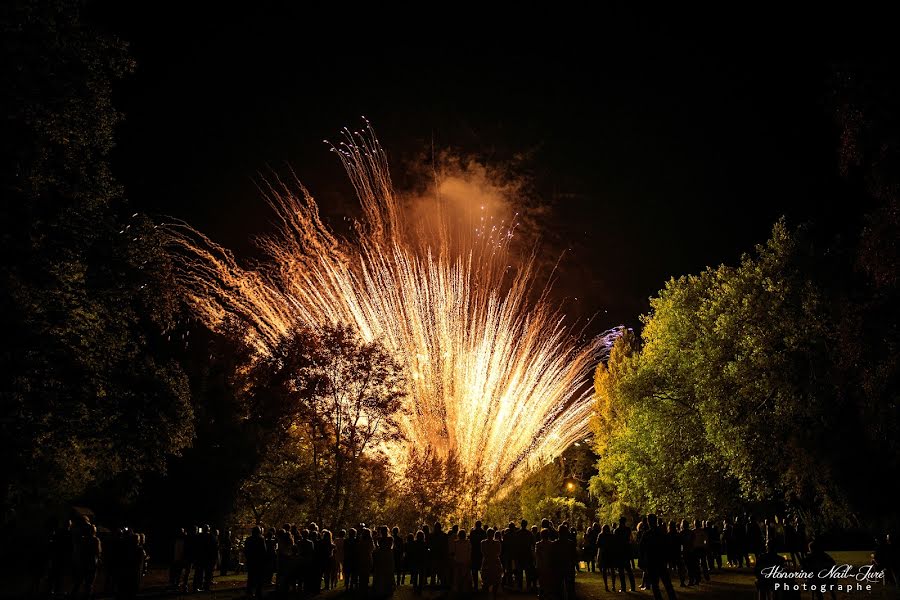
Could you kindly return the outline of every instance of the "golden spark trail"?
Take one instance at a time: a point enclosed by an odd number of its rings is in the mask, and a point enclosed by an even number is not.
[[[262,354],[300,326],[318,326],[340,322],[354,325],[365,340],[379,339],[397,353],[408,369],[407,411],[401,422],[407,440],[385,450],[395,466],[402,466],[411,448],[431,446],[443,454],[454,452],[466,471],[477,475],[493,493],[517,482],[529,470],[550,461],[571,444],[588,436],[592,401],[589,376],[616,333],[612,332],[581,344],[547,298],[547,289],[534,301],[528,299],[535,280],[531,260],[511,269],[509,244],[514,227],[474,218],[463,227],[438,200],[432,210],[412,218],[393,190],[386,157],[367,121],[365,132],[344,132],[345,140],[331,149],[340,157],[362,205],[364,215],[353,239],[340,239],[320,221],[317,204],[303,186],[271,185],[266,193],[278,222],[277,231],[259,242],[268,259],[263,267],[251,270],[240,266],[231,253],[184,223],[168,227],[181,284],[195,313],[212,329],[220,328],[230,315],[245,323],[246,341]]]

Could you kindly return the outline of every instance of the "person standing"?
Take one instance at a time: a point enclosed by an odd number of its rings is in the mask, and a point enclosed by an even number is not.
[[[263,575],[263,586],[265,587],[272,584],[273,575],[275,574],[278,561],[277,552],[278,554],[278,540],[275,528],[270,526],[265,539],[266,549],[266,560]]]
[[[212,532],[210,525],[204,525],[203,552],[203,565],[202,586],[200,589],[207,591],[211,590],[213,576],[219,552],[219,548],[217,535]]]
[[[577,543],[567,525],[563,524],[559,529],[559,535],[558,539],[555,543],[563,594],[566,600],[572,600],[575,596],[575,591],[574,587],[577,559]]]
[[[358,543],[358,532],[354,527],[348,531],[348,535],[344,543],[344,563],[343,565],[345,589],[353,589],[358,585],[357,576],[358,551],[357,547]]]
[[[815,576],[811,583],[815,585],[817,589],[813,591],[812,596],[813,600],[824,600],[824,593],[821,591],[829,581],[826,577],[822,576],[823,573],[827,573],[836,564],[833,558],[823,550],[815,540],[809,543],[809,552],[804,558],[801,564],[804,571],[812,572]],[[836,600],[836,592],[831,588],[830,593],[832,600]]]
[[[709,555],[708,562],[710,571],[714,568],[718,570],[722,568],[722,541],[720,531],[714,520],[708,520],[705,524],[705,529],[709,542]]]
[[[675,521],[673,520],[668,523],[668,528],[666,533],[668,544],[668,555],[669,567],[678,575],[680,582],[680,587],[685,587],[686,571],[686,566],[683,559],[682,538]]]
[[[426,576],[427,564],[427,554],[428,550],[424,531],[420,529],[416,534],[415,540],[407,544],[406,549],[406,558],[410,575],[410,582],[413,587],[413,593],[417,595],[421,595]]]
[[[172,563],[170,569],[170,586],[177,589],[181,580],[186,566],[186,546],[187,538],[185,529],[181,528],[178,532],[175,537],[173,545]]]
[[[333,560],[334,568],[333,579],[335,583],[334,587],[337,587],[337,582],[341,579],[345,578],[343,571],[343,566],[345,558],[345,542],[347,533],[345,529],[341,529],[334,539],[334,556]],[[345,581],[345,589],[346,587],[346,579]]]
[[[145,555],[140,545],[138,534],[133,531],[125,531],[123,543],[121,548],[120,567],[117,573],[117,598],[124,600],[130,600],[136,597],[140,585],[141,571]]]
[[[700,585],[700,575],[702,574],[704,580],[708,582],[710,580],[709,569],[709,540],[700,520],[695,518],[694,527],[691,532],[691,539],[694,556],[694,561],[698,569],[696,584]]]
[[[539,594],[540,600],[559,600],[561,596],[561,580],[559,576],[558,559],[554,541],[550,540],[551,534],[550,529],[545,527],[540,532],[540,539],[535,546],[535,562],[540,589]]]
[[[699,585],[700,579],[699,565],[694,548],[693,535],[687,520],[683,519],[680,524],[680,532],[682,555],[682,560],[684,563],[687,571],[688,581],[687,586]]]
[[[596,540],[599,533],[599,524],[595,521],[591,526],[586,529],[582,542],[583,556],[587,566],[587,570],[591,573],[596,572]]]
[[[261,528],[257,526],[253,528],[251,535],[244,543],[244,550],[247,573],[247,592],[248,598],[260,600],[263,596],[263,590],[265,583],[265,574],[267,569],[268,557],[268,552],[265,539],[263,537]]]
[[[309,529],[303,529],[299,534],[299,538],[295,545],[296,549],[296,578],[303,592],[307,595],[315,595],[319,593],[321,572],[318,566],[318,562],[316,554],[316,545],[313,539],[313,535]]]
[[[496,539],[496,530],[490,527],[485,533],[485,539],[481,542],[480,547],[481,562],[479,566],[484,589],[492,593],[496,599],[501,584],[503,573],[503,568],[501,558],[501,546],[500,541]]]
[[[384,535],[379,535],[377,542],[377,546],[374,551],[372,557],[373,581],[373,594],[375,598],[388,598],[393,592],[394,588],[395,574],[394,555],[392,546],[394,541],[390,536]]]
[[[608,577],[611,571],[612,576],[613,590],[615,590],[616,573],[615,564],[615,539],[608,524],[604,524],[601,529],[596,541],[597,553],[596,562],[603,578],[605,590],[609,592]]]
[[[743,568],[745,564],[749,567],[750,563],[749,556],[749,548],[748,531],[747,526],[742,517],[739,516],[734,519],[734,525],[732,529],[732,539],[734,546],[733,552],[736,558],[736,568]]]
[[[315,552],[317,559],[317,566],[319,573],[319,577],[324,584],[324,590],[330,590],[337,585],[334,576],[335,570],[333,565],[335,549],[335,545],[332,539],[332,535],[331,531],[327,529],[323,529],[320,534],[320,538],[315,547]]]
[[[516,573],[518,574],[520,569],[525,578],[525,584],[527,589],[533,589],[535,584],[533,575],[534,569],[534,552],[535,538],[528,526],[528,520],[521,520],[518,534],[518,542],[516,550],[517,554],[516,561],[517,559]],[[573,543],[577,549],[577,543],[573,534]]]
[[[395,580],[397,588],[405,583],[405,574],[404,547],[404,543],[400,533],[399,528],[395,526],[391,531]]]
[[[471,542],[467,539],[467,533],[465,529],[459,529],[456,539],[452,540],[452,547],[451,551],[453,564],[452,584],[452,588],[455,592],[463,594],[468,594],[472,588],[471,572],[473,567],[471,558],[472,550]]]
[[[359,589],[364,592],[368,589],[369,579],[372,573],[373,565],[373,553],[375,548],[371,530],[363,526],[357,545],[357,562],[356,566],[358,575]]]
[[[640,557],[645,573],[645,582],[653,594],[655,600],[662,600],[659,583],[662,582],[669,600],[676,600],[676,595],[671,580],[667,564],[669,555],[669,541],[667,536],[658,525],[656,515],[651,514],[647,516],[647,528],[643,533],[640,546]]]
[[[433,531],[430,540],[430,556],[433,572],[432,581],[432,585],[437,585],[439,579],[441,586],[446,586],[449,582],[449,569],[447,564],[449,555],[448,537],[446,533],[442,530],[442,526],[439,522],[435,522]]]
[[[97,527],[87,522],[79,533],[75,543],[74,568],[74,581],[71,595],[73,599],[78,598],[80,593],[86,599],[92,596],[98,568],[102,554],[102,544],[97,535]]]
[[[625,587],[624,574],[627,574],[632,593],[636,591],[634,574],[632,566],[632,535],[631,528],[626,525],[627,521],[625,517],[619,518],[619,524],[614,533],[618,541],[616,545],[617,551],[621,553],[619,558],[620,574],[621,575],[623,592]]]
[[[286,523],[278,533],[277,554],[277,565],[276,586],[280,594],[288,594],[292,587],[294,547],[294,538],[291,531],[291,525]]]
[[[482,559],[482,543],[486,538],[486,533],[482,526],[482,522],[479,519],[469,533],[469,538],[471,549],[471,577],[474,591],[478,592],[479,571],[481,567]]]
[[[219,558],[220,576],[226,576],[230,570],[232,553],[232,532],[229,527],[219,538]]]

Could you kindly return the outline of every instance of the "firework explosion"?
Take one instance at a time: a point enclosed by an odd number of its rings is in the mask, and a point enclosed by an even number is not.
[[[369,123],[363,132],[344,131],[345,141],[331,148],[340,158],[362,204],[363,216],[350,240],[338,237],[321,222],[315,201],[302,186],[270,185],[267,196],[279,222],[277,231],[259,242],[268,259],[263,268],[249,269],[240,266],[231,253],[183,223],[168,228],[179,267],[179,279],[196,314],[214,330],[234,315],[246,323],[246,341],[262,354],[301,326],[350,323],[366,340],[379,340],[395,351],[408,370],[407,408],[401,422],[406,441],[385,450],[394,466],[402,466],[411,449],[431,446],[445,456],[453,451],[466,473],[475,474],[495,493],[520,480],[525,473],[552,460],[572,443],[588,435],[591,410],[590,372],[609,347],[614,331],[581,344],[547,297],[547,287],[537,299],[529,298],[534,282],[533,262],[527,258],[513,268],[509,249],[515,225],[493,221],[471,209],[466,220],[438,199],[425,210],[412,211],[394,193],[386,157]]]

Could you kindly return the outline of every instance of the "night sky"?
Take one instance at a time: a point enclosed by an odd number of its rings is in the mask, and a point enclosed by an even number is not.
[[[581,41],[577,47],[517,43],[474,44],[465,39],[339,36],[327,43],[307,41],[304,16],[272,7],[226,14],[153,12],[154,5],[100,4],[104,27],[130,42],[138,70],[120,86],[117,105],[127,118],[120,128],[113,164],[133,206],[153,214],[181,217],[240,254],[251,251],[250,236],[266,231],[270,216],[256,186],[260,173],[290,165],[335,221],[354,201],[339,163],[322,142],[364,115],[373,122],[395,168],[435,147],[476,155],[489,163],[504,164],[518,154],[527,154],[526,168],[541,198],[553,204],[554,216],[548,223],[548,253],[567,245],[558,288],[583,315],[596,314],[599,325],[634,324],[665,279],[736,259],[766,238],[775,219],[784,214],[790,223],[839,221],[842,208],[837,201],[837,139],[827,103],[831,65],[824,60],[798,56],[716,53],[701,44],[642,45],[639,52],[627,43]]]

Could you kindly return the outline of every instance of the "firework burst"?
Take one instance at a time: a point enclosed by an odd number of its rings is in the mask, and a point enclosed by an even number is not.
[[[609,347],[614,331],[581,343],[549,300],[547,287],[534,299],[533,261],[526,258],[511,268],[510,244],[515,223],[495,222],[473,210],[464,220],[438,200],[429,210],[411,213],[393,189],[386,157],[368,121],[362,132],[344,131],[344,141],[329,147],[339,156],[361,202],[363,216],[349,240],[335,235],[320,219],[317,204],[303,186],[277,182],[266,189],[269,202],[277,218],[277,231],[259,241],[268,259],[252,270],[239,264],[231,253],[188,225],[180,224],[168,227],[181,284],[196,315],[214,330],[235,315],[246,324],[246,342],[262,354],[300,327],[349,322],[365,340],[380,340],[397,354],[408,370],[407,410],[401,422],[406,441],[385,450],[394,465],[402,466],[411,448],[432,447],[445,455],[453,451],[466,472],[477,475],[491,493],[506,489],[530,470],[553,459],[572,443],[588,435],[592,403],[589,382],[592,369]]]

